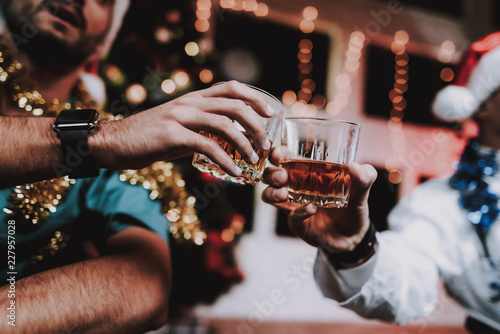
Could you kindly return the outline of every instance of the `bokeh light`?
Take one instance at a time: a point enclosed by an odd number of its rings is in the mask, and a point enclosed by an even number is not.
[[[163,81],[161,85],[161,89],[167,94],[171,94],[175,92],[176,88],[176,85],[174,81],[170,79],[167,79]]]
[[[318,109],[322,109],[324,108],[326,104],[326,100],[324,96],[319,94],[312,97],[311,103]]]
[[[403,179],[403,175],[401,171],[398,170],[390,172],[388,176],[388,180],[393,184],[397,184],[401,183]]]
[[[289,106],[293,105],[296,101],[297,100],[297,96],[294,91],[288,90],[284,92],[282,96],[282,101],[285,105]]]
[[[318,11],[315,7],[311,6],[306,6],[303,11],[303,15],[304,19],[312,21],[316,19],[318,15]]]
[[[142,103],[146,100],[147,96],[147,92],[145,88],[141,85],[136,83],[131,85],[126,89],[125,94],[126,97],[128,101],[134,104],[140,104]]]
[[[245,0],[244,3],[244,10],[248,12],[254,12],[257,8],[258,5],[256,0]]]
[[[199,32],[206,32],[209,30],[210,26],[208,20],[204,19],[197,19],[195,23],[195,29]]]
[[[155,31],[155,38],[159,44],[165,44],[169,42],[172,38],[170,31],[167,28],[163,27],[158,27]]]
[[[204,69],[200,72],[199,76],[200,80],[204,83],[206,84],[212,82],[214,76],[212,71],[208,69]]]
[[[409,35],[406,31],[402,30],[400,30],[396,32],[394,38],[396,42],[397,43],[403,45],[407,44],[409,41]]]
[[[440,77],[443,81],[447,82],[451,82],[454,78],[455,75],[453,70],[451,68],[447,67],[446,67],[442,69],[440,73]]]
[[[258,3],[254,12],[254,14],[258,17],[264,17],[268,15],[269,10],[267,5],[263,3]]]
[[[186,54],[193,57],[199,54],[200,49],[197,43],[192,41],[190,42],[188,42],[185,46],[185,50]]]
[[[177,85],[183,87],[181,86],[186,86],[189,82],[189,77],[187,73],[183,71],[178,71],[174,76],[174,80]]]
[[[299,27],[302,32],[307,34],[308,33],[312,33],[314,30],[315,26],[313,21],[307,20],[305,19],[301,21]]]

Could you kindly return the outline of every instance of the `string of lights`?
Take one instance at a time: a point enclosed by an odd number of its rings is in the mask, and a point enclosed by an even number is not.
[[[298,115],[307,112],[309,116],[314,116],[318,109],[322,109],[326,105],[326,100],[324,96],[320,94],[313,95],[317,85],[312,78],[313,65],[312,60],[313,56],[312,52],[314,44],[307,36],[314,32],[315,26],[314,22],[318,16],[318,10],[313,6],[306,6],[302,12],[303,17],[298,27],[305,36],[298,42],[298,49],[297,58],[299,62],[298,67],[298,79],[300,83],[300,90],[296,93],[291,90],[285,91],[282,95],[282,100],[285,105],[290,106],[293,114]]]
[[[407,144],[403,129],[403,125],[404,111],[407,105],[406,99],[404,97],[404,93],[408,90],[409,68],[409,57],[406,51],[406,45],[409,41],[409,35],[405,30],[400,30],[395,33],[393,42],[391,46],[391,50],[395,57],[395,64],[394,87],[389,93],[389,98],[392,103],[392,108],[390,112],[390,118],[388,122],[388,126],[392,142],[393,156],[386,161],[386,170],[389,172],[388,179],[392,184],[399,184],[403,179],[403,174],[400,168],[398,157],[406,156]]]
[[[331,101],[328,102],[326,106],[326,110],[328,114],[334,116],[338,115],[341,111],[349,102],[349,95],[351,94],[352,90],[351,82],[357,75],[360,65],[360,60],[363,49],[364,48],[365,36],[361,31],[354,31],[350,36],[347,49],[345,53],[344,68],[341,74],[336,77],[335,82],[336,87],[335,92],[336,92]]]
[[[220,8],[227,9],[235,11],[240,11],[253,12],[255,16],[260,17],[267,16],[268,12],[268,7],[265,3],[259,2],[255,0],[220,0]]]
[[[448,64],[451,63],[454,54],[456,50],[455,44],[451,40],[446,40],[442,42],[438,56],[438,60],[444,64]],[[454,72],[452,68],[447,66],[441,70],[440,74],[440,78],[445,82],[451,82],[454,78]]]

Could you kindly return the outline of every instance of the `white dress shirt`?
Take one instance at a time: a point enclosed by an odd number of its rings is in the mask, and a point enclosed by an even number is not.
[[[368,318],[374,318],[402,324],[414,318],[425,316],[433,311],[437,303],[439,275],[443,278],[447,292],[465,308],[467,314],[500,331],[500,302],[489,301],[490,297],[500,292],[492,290],[489,285],[493,281],[500,281],[500,271],[493,269],[485,258],[483,248],[474,227],[466,218],[467,211],[459,207],[459,192],[448,185],[448,179],[434,179],[426,182],[415,189],[411,195],[401,200],[388,216],[389,230],[377,233],[378,247],[376,254],[364,264],[356,268],[344,270],[335,270],[329,263],[323,253],[319,251],[315,266],[315,278],[320,289],[324,295],[337,301],[340,305]],[[496,221],[491,227],[486,240],[491,259],[496,260],[500,269],[500,222]],[[489,191],[500,196],[500,175],[484,178],[489,184]]]

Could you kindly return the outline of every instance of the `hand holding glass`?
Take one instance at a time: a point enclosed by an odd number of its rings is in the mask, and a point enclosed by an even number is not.
[[[282,125],[282,135],[281,139],[282,153],[281,167],[287,170],[288,176],[288,201],[303,204],[311,203],[318,207],[335,208],[347,207],[351,183],[349,169],[349,165],[354,162],[357,149],[360,125],[355,123],[340,120],[309,118],[284,118]]]
[[[219,145],[233,160],[238,167],[243,171],[238,177],[230,176],[225,172],[215,163],[203,154],[198,153],[194,153],[192,165],[203,172],[207,172],[221,179],[228,180],[242,184],[255,184],[260,181],[269,155],[270,149],[264,151],[255,149],[255,153],[258,155],[259,159],[256,164],[251,164],[243,160],[239,152],[223,139],[216,135],[204,132],[202,134],[217,141]],[[273,116],[269,118],[258,117],[264,123],[267,137],[272,143],[276,135],[284,108],[280,101],[275,97],[261,89],[248,85],[247,86],[257,91],[263,95],[267,102],[269,108],[273,110]],[[252,140],[243,127],[237,122],[233,120],[234,125],[252,142]],[[247,112],[255,112],[248,106]]]

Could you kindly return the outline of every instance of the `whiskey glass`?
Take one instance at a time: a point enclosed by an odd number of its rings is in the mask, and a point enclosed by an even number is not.
[[[240,175],[236,177],[229,175],[224,171],[214,162],[205,155],[200,153],[195,153],[193,157],[192,165],[199,170],[213,175],[218,178],[225,180],[229,180],[236,183],[253,185],[259,182],[261,178],[271,149],[265,150],[259,150],[254,147],[254,151],[258,155],[259,159],[256,164],[252,164],[245,161],[240,154],[234,147],[219,136],[205,132],[201,132],[201,134],[217,141],[220,147],[232,158],[235,163],[242,171]],[[265,126],[266,132],[266,137],[271,141],[271,147],[276,136],[284,109],[283,104],[275,97],[262,89],[246,84],[245,85],[259,92],[266,100],[269,108],[273,109],[273,116],[269,118],[265,118],[257,115]],[[248,139],[252,143],[250,136],[242,126],[237,121],[233,120],[234,124]],[[247,112],[255,112],[248,106]]]
[[[297,118],[292,117],[283,119],[282,124],[281,147],[281,157],[280,166],[288,172],[288,201],[304,205],[310,203],[318,207],[335,208],[347,207],[351,185],[351,179],[349,171],[349,166],[355,159],[360,128],[359,124],[347,121],[330,119],[310,118]]]

